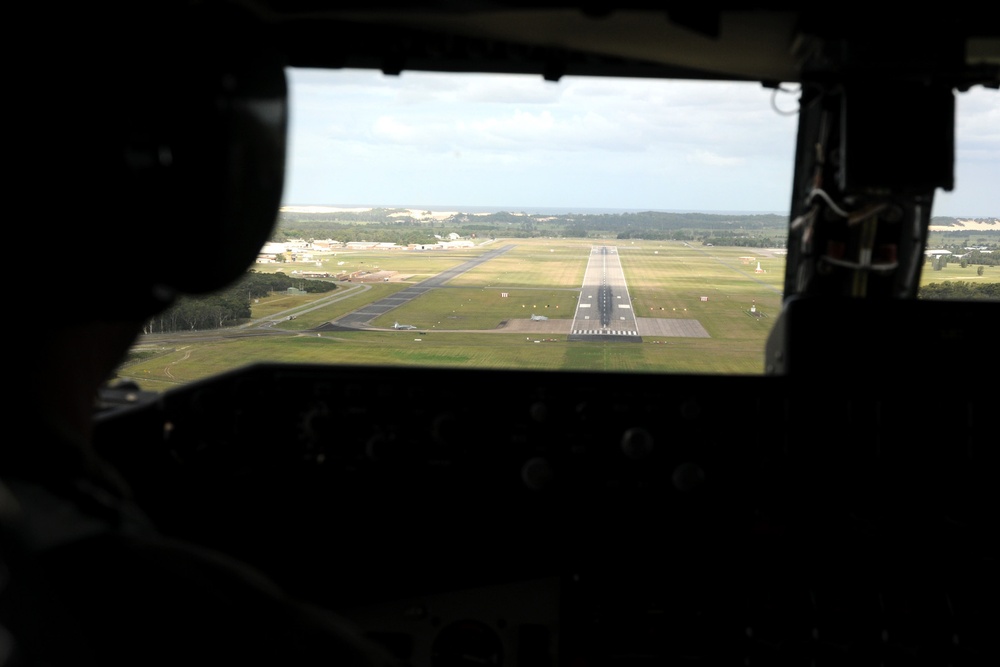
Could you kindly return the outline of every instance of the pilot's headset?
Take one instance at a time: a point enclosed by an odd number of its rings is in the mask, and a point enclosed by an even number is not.
[[[88,269],[101,296],[81,302],[79,317],[146,318],[168,306],[176,294],[206,294],[228,285],[245,273],[275,226],[283,191],[287,125],[287,89],[283,59],[254,17],[226,4],[160,1],[138,3],[109,17],[82,58],[89,70],[77,71],[83,109],[76,108],[92,127],[77,127],[75,177],[92,189],[83,199],[104,202],[80,220],[89,227],[69,235],[93,255],[89,260],[102,266],[103,273]],[[64,116],[72,121],[75,111],[71,107]]]

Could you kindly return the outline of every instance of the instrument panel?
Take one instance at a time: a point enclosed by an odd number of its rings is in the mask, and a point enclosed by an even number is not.
[[[340,612],[412,665],[552,665],[812,661],[818,663],[974,661],[994,651],[984,610],[996,592],[996,462],[986,399],[972,392],[919,407],[889,385],[843,394],[789,377],[680,376],[279,365],[256,365],[110,411],[99,421],[98,446],[132,482],[138,499],[164,531],[229,552],[261,568],[296,595]]]

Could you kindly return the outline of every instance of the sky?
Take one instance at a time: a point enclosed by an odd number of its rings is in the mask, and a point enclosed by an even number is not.
[[[536,75],[443,74],[407,71],[395,77],[374,70],[329,70],[289,69],[290,110],[288,156],[284,205],[393,206],[438,210],[479,209],[522,211],[649,210],[788,214],[797,123],[798,90],[792,85],[777,91],[752,83],[692,81],[628,80],[568,76],[555,83]],[[1000,217],[1000,91],[978,88],[957,96],[955,191],[936,193],[933,214],[958,218]]]

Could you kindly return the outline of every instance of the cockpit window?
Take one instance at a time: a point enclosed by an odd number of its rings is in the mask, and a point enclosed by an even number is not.
[[[408,72],[389,77],[377,71],[288,69],[291,116],[285,194],[274,232],[243,280],[218,294],[182,300],[150,322],[121,373],[153,392],[257,361],[626,372],[763,375],[764,345],[782,305],[799,95],[795,85],[767,88],[757,83],[566,77],[555,83],[537,76]],[[990,290],[1000,281],[1000,203],[986,179],[995,177],[998,148],[992,131],[1000,108],[996,91],[974,91],[958,96],[956,191],[936,199],[922,283],[929,298],[956,298],[955,289]]]

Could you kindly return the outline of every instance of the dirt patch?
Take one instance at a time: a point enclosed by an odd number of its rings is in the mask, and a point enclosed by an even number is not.
[[[496,330],[501,332],[516,333],[559,334],[569,334],[571,331],[572,323],[572,319],[548,320],[539,321],[528,319],[513,319],[504,321]]]
[[[351,282],[361,283],[374,282],[388,282],[393,280],[398,273],[394,271],[378,271],[376,272],[368,273],[361,275],[351,277]]]

